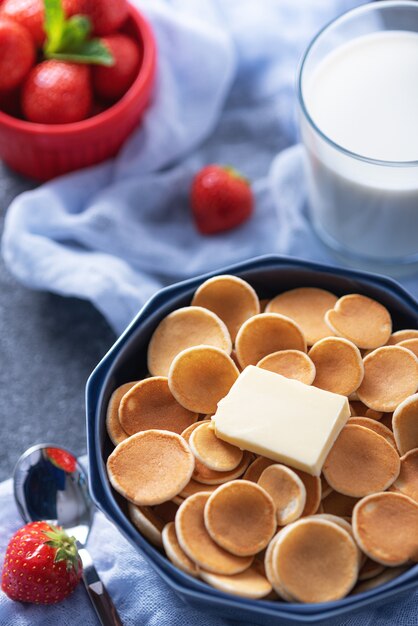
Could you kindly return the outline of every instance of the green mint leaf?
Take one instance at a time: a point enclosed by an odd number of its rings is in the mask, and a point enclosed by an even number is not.
[[[79,44],[76,48],[56,51],[46,51],[46,55],[48,58],[84,64],[89,64],[110,66],[114,65],[115,61],[113,56],[107,47],[98,39],[92,39]]]
[[[65,18],[64,12],[62,7],[61,0],[44,0],[45,12],[45,17],[44,26],[47,37],[45,48],[46,51],[52,52],[57,49],[60,45],[64,28]]]

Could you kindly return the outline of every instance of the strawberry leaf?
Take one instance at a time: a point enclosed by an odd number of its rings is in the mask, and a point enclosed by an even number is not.
[[[107,47],[98,39],[93,39],[84,42],[72,50],[59,51],[52,53],[48,53],[45,55],[49,58],[85,64],[93,64],[109,66],[114,65],[114,58]]]

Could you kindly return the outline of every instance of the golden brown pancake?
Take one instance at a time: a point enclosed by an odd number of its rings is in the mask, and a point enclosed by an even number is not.
[[[390,581],[394,579],[399,577],[402,573],[406,571],[407,567],[400,567],[394,568],[385,568],[383,572],[368,580],[364,580],[357,585],[352,592],[353,596],[355,594],[366,592],[381,586]]]
[[[285,590],[299,602],[317,603],[337,600],[346,596],[356,583],[358,572],[358,551],[354,541],[348,532],[332,522],[314,517],[309,517],[298,521],[287,527],[284,533],[280,533],[273,552],[273,567],[280,583]]]
[[[306,490],[302,481],[294,471],[282,464],[274,464],[264,470],[258,481],[259,486],[263,488],[271,497],[275,506],[277,522],[278,526],[284,526],[296,520],[302,515],[306,502]]]
[[[398,477],[400,469],[400,461],[397,451],[382,436],[363,426],[349,424],[342,429],[323,466],[323,473],[329,485],[338,492],[348,496],[359,498],[388,488]]]
[[[394,435],[398,449],[402,455],[409,451],[418,447],[418,394],[414,394],[404,400],[396,409],[393,414],[392,424]]]
[[[395,332],[391,335],[386,345],[395,345],[401,342],[406,340],[418,338],[418,329],[404,329]]]
[[[211,422],[204,422],[192,432],[189,440],[189,444],[193,453],[197,459],[207,467],[216,471],[231,471],[237,468],[243,457],[243,451],[237,447],[222,440],[217,437],[213,426]]]
[[[178,402],[188,410],[207,414],[216,412],[218,402],[227,395],[230,389],[239,376],[239,371],[230,357],[224,351],[214,347],[203,345],[186,349],[177,355],[173,361],[169,373],[168,382],[171,392]]]
[[[394,483],[390,486],[390,491],[400,492],[416,501],[418,504],[418,448],[416,448],[407,452],[400,460],[401,464],[400,474]]]
[[[278,579],[273,566],[273,555],[274,549],[280,533],[286,532],[286,528],[279,531],[271,540],[265,552],[264,563],[264,567],[267,579],[268,579],[274,590],[280,598],[289,602],[293,602],[294,600],[286,591],[281,585]]]
[[[234,342],[238,331],[241,326],[246,320],[260,312],[260,304],[256,293],[249,283],[235,276],[227,275],[222,276],[217,276],[206,281],[199,287],[195,293],[192,301],[192,305],[202,307],[211,310],[226,324],[232,340]]]
[[[170,391],[167,377],[150,377],[139,382],[124,395],[119,405],[119,419],[124,430],[130,435],[146,430],[152,429],[167,430],[181,434],[188,426],[197,421],[198,414],[189,411],[179,404]]]
[[[302,481],[306,490],[306,501],[302,516],[303,517],[315,514],[318,511],[321,501],[322,494],[321,481],[320,477],[311,475],[304,471],[296,468],[291,468],[299,477]]]
[[[282,350],[266,356],[257,363],[258,367],[281,375],[288,378],[293,379],[308,385],[312,384],[316,374],[315,366],[309,356],[305,353],[298,350]]]
[[[418,337],[416,337],[399,342],[396,345],[406,348],[410,350],[418,357]]]
[[[300,327],[306,338],[308,345],[312,345],[321,339],[332,334],[324,320],[325,313],[334,307],[338,299],[335,295],[328,291],[322,289],[305,287],[290,290],[278,295],[271,301],[266,309],[267,311],[282,314],[294,320]]]
[[[184,499],[185,499],[197,493],[204,493],[202,492],[210,493],[214,491],[219,485],[207,485],[200,483],[196,481],[192,478],[179,495]]]
[[[199,570],[195,563],[184,553],[178,541],[174,522],[170,522],[163,527],[162,536],[162,543],[168,558],[178,568],[192,576],[197,577],[199,573]]]
[[[266,491],[256,484],[248,481],[240,480],[235,480],[220,486],[210,497],[205,508],[205,525],[212,539],[219,545],[233,554],[240,556],[254,555],[266,547],[276,530],[276,518],[273,500]]]
[[[239,330],[236,340],[236,350],[237,356],[242,368],[252,364],[255,365],[266,356],[275,352],[282,350],[294,349],[306,352],[306,341],[300,328],[293,320],[284,316],[273,313],[262,313],[251,318],[244,323]]]
[[[203,344],[216,347],[230,354],[232,347],[231,339],[227,327],[217,315],[207,309],[189,306],[175,310],[162,320],[152,335],[148,348],[148,370],[154,376],[167,376],[173,359],[182,351],[187,348]]]
[[[379,575],[386,569],[384,565],[378,563],[367,557],[363,565],[360,570],[358,580],[363,581],[371,579]]]
[[[364,404],[377,411],[390,412],[395,410],[399,404],[409,396],[415,393],[418,387],[418,359],[410,350],[397,346],[386,346],[377,349],[364,358],[364,379],[357,392],[360,399]]]
[[[201,578],[212,586],[221,591],[244,597],[253,599],[264,598],[271,593],[272,587],[266,577],[261,574],[258,568],[253,565],[241,573],[230,576],[209,573],[202,570],[200,573]]]
[[[374,349],[384,345],[389,339],[392,329],[392,324],[390,315],[387,309],[375,300],[359,294],[351,294],[342,297],[338,300],[333,309],[329,310],[325,315],[325,320],[330,329],[337,335],[345,338],[353,342],[358,348],[365,349]]]
[[[113,444],[116,446],[123,441],[129,436],[121,426],[118,413],[121,400],[130,389],[138,383],[136,381],[126,383],[118,387],[113,393],[108,404],[106,418],[106,426],[108,434]]]
[[[351,342],[343,338],[335,337],[329,337],[321,340],[314,344],[310,350],[309,355],[315,366],[316,370],[316,374],[313,385],[321,389],[342,395],[348,396],[358,389],[363,379],[364,371],[363,362],[359,349]]]
[[[405,564],[411,559],[418,557],[418,503],[403,494],[390,492],[375,493],[364,498],[354,507],[352,523],[357,543],[365,554],[376,562],[392,567]]]
[[[190,480],[194,467],[194,457],[187,443],[180,435],[166,431],[154,430],[148,430],[133,435],[118,445],[107,460],[107,468],[109,479],[112,485],[120,494],[133,503],[142,506],[159,504],[172,499],[180,493]]]
[[[143,536],[154,545],[160,548],[163,546],[162,539],[162,532],[164,527],[164,523],[160,517],[155,513],[151,507],[139,507],[131,503],[128,503],[128,511],[130,519]]]
[[[394,435],[392,431],[386,426],[380,422],[370,418],[364,417],[353,417],[348,420],[347,425],[354,424],[359,425],[372,430],[386,439],[395,449],[397,448]]]
[[[266,468],[276,463],[274,461],[262,456],[258,456],[249,466],[244,475],[242,479],[257,483],[261,475]]]
[[[187,556],[201,568],[209,572],[227,575],[237,574],[247,569],[251,564],[254,557],[242,557],[231,554],[214,542],[208,533],[204,521],[204,510],[210,494],[198,493],[188,498],[180,507],[175,520],[175,529],[180,546]]]

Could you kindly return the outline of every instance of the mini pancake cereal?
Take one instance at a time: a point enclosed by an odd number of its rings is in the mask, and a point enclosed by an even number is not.
[[[386,439],[395,449],[397,448],[394,435],[392,431],[382,423],[372,419],[365,417],[353,417],[348,420],[347,425],[356,424],[372,430]]]
[[[180,434],[187,427],[197,421],[198,415],[187,410],[176,401],[169,388],[167,377],[150,377],[139,382],[124,395],[119,405],[119,419],[123,429],[130,435],[151,429],[167,430]]]
[[[306,341],[300,328],[294,321],[287,317],[274,313],[262,313],[251,318],[242,325],[238,333],[236,340],[236,351],[238,360],[243,368],[250,364],[255,365],[266,356],[280,350],[294,349],[306,352]]]
[[[185,554],[180,545],[177,538],[174,522],[170,522],[162,529],[162,543],[168,557],[174,565],[192,576],[197,576],[199,571],[195,563]]]
[[[409,397],[399,404],[393,414],[392,423],[395,440],[400,453],[404,454],[410,450],[418,447],[418,394],[414,394]]]
[[[363,380],[364,370],[362,358],[359,350],[352,342],[342,338],[334,337],[329,337],[321,340],[314,344],[309,352],[309,356],[314,364],[316,369],[316,374],[313,385],[322,389],[335,393],[348,396],[352,393],[357,390]]]
[[[220,486],[209,498],[205,507],[205,525],[212,539],[219,545],[231,553],[241,557],[254,555],[266,547],[276,530],[276,520],[275,507],[272,499],[268,493],[257,484],[247,481],[233,481]]]
[[[408,453],[401,457],[401,468],[399,476],[390,488],[390,491],[400,492],[416,501],[418,504],[418,448],[406,452]]]
[[[129,436],[122,427],[119,418],[119,409],[120,403],[125,394],[134,386],[138,383],[136,382],[128,382],[117,388],[113,393],[109,401],[106,418],[106,426],[108,434],[112,442],[116,446]]]
[[[273,567],[281,585],[296,601],[317,603],[337,600],[348,594],[356,583],[358,574],[358,550],[350,534],[336,524],[327,520],[312,518],[299,520],[288,526],[284,532],[279,534],[273,553]]]
[[[216,435],[212,425],[209,421],[201,424],[193,431],[190,437],[189,444],[195,457],[208,468],[217,471],[231,471],[237,468],[243,457],[243,451],[232,445],[219,439]]]
[[[187,348],[203,344],[216,347],[230,354],[232,349],[232,342],[227,328],[223,321],[213,312],[201,307],[191,306],[178,309],[170,314],[162,320],[152,335],[148,349],[148,370],[154,376],[167,376],[173,359],[182,351]]]
[[[382,436],[371,430],[362,426],[351,424],[344,427],[329,454],[323,466],[323,473],[329,485],[338,492],[348,496],[359,498],[388,488],[398,477],[400,469],[400,460],[397,452],[391,444],[386,441]]]
[[[347,294],[340,297],[317,287],[297,287],[261,301],[253,286],[236,276],[223,275],[206,280],[190,298],[191,304],[170,312],[155,328],[148,347],[148,373],[143,367],[144,353],[140,351],[126,371],[144,370],[143,380],[125,382],[112,391],[105,419],[110,441],[116,446],[106,460],[110,485],[126,499],[121,508],[139,534],[164,553],[173,566],[215,588],[236,597],[299,603],[329,602],[380,586],[418,563],[418,329],[399,329],[392,333],[391,315],[382,304],[364,295]],[[271,292],[263,283],[260,297],[284,290],[278,279]],[[112,448],[106,440],[102,453]]]
[[[332,334],[324,319],[325,313],[334,307],[338,299],[335,295],[328,291],[322,289],[306,287],[289,290],[275,297],[269,304],[266,309],[269,312],[278,313],[286,316],[294,320],[301,328],[306,338],[308,345],[312,345],[318,341]]]
[[[370,558],[379,563],[392,567],[402,565],[412,559],[418,561],[418,503],[403,494],[390,492],[375,493],[364,498],[355,506],[353,513],[353,529],[357,542],[364,553]]]
[[[346,338],[355,344],[358,348],[365,349],[374,349],[384,345],[388,340],[391,334],[392,328],[392,324],[390,315],[386,308],[375,300],[359,294],[351,294],[342,297],[338,300],[333,309],[329,310],[325,315],[325,321],[334,334]]]
[[[192,305],[202,307],[211,310],[226,324],[232,340],[234,342],[238,331],[242,324],[247,320],[260,312],[260,304],[255,290],[245,281],[238,277],[226,275],[227,276],[217,276],[206,281],[199,287],[195,293],[192,301]]]
[[[387,412],[394,411],[401,402],[418,390],[418,359],[410,350],[397,346],[386,346],[375,350],[364,358],[364,379],[357,392],[360,400],[370,408],[378,411]]]
[[[227,395],[228,391],[239,376],[239,372],[232,359],[224,351],[214,347],[203,345],[186,349],[179,353],[172,362],[169,373],[168,382],[171,392],[178,402],[190,411],[209,414],[216,411],[218,402]]]
[[[180,546],[186,554],[196,565],[209,572],[226,575],[233,575],[245,571],[252,564],[253,556],[238,556],[231,554],[215,543],[207,531],[204,521],[204,510],[210,494],[203,493],[191,496],[181,505],[175,519],[175,529]]]
[[[313,383],[316,373],[315,365],[307,354],[298,350],[283,350],[268,355],[258,362],[257,366],[289,378],[294,379],[309,385]]]
[[[194,457],[189,447],[183,438],[175,433],[156,430],[148,430],[133,435],[118,445],[109,457],[107,463],[107,468],[109,479],[115,489],[129,501],[138,505],[152,505],[159,504],[171,499],[180,493],[190,480],[194,467]]]
[[[215,588],[228,593],[248,598],[256,599],[265,597],[271,593],[272,587],[267,578],[260,573],[254,565],[243,572],[232,576],[219,575],[203,571],[201,573],[201,578]]]
[[[302,515],[306,502],[306,490],[304,484],[297,474],[287,467],[280,464],[274,464],[264,470],[258,481],[259,486],[263,488],[271,497],[275,506],[277,522],[278,526],[284,526],[296,520]]]

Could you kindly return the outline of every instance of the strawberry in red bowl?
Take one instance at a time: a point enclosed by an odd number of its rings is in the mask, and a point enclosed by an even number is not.
[[[156,66],[156,48],[152,30],[143,16],[125,0],[4,0],[0,5],[0,158],[16,171],[39,180],[47,180],[56,176],[97,163],[116,155],[124,142],[139,123],[151,98]],[[3,25],[5,32],[2,37],[2,23],[11,24],[12,36]],[[1,81],[10,65],[14,72],[8,72],[3,87]],[[25,45],[18,46],[14,42],[25,40]],[[19,59],[19,64],[10,62],[12,57]],[[42,33],[38,32],[42,18]],[[27,18],[32,10],[32,19]]]

